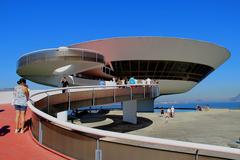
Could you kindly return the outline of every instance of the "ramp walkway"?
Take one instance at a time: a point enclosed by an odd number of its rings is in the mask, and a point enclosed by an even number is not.
[[[0,107],[0,159],[3,160],[19,160],[17,159],[31,160],[73,160],[73,159],[42,146],[37,142],[32,137],[30,130],[26,130],[26,132],[22,134],[15,134],[14,132],[15,128],[15,124],[14,120],[15,116],[15,111],[13,107],[9,104],[1,104]],[[27,125],[29,125],[31,116],[31,112],[32,111],[28,110],[26,115]]]

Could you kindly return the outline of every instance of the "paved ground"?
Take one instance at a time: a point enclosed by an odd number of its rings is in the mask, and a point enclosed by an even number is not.
[[[7,104],[1,104],[0,107],[0,160],[18,160],[22,159],[27,160],[66,160],[66,158],[64,158],[54,153],[47,150],[35,143],[31,137],[29,129],[28,131],[27,131],[23,134],[15,134],[14,132],[15,128],[14,121],[15,111],[13,107],[11,105]],[[27,114],[27,119],[31,118],[30,117],[30,111],[28,111]]]
[[[113,111],[108,114],[106,120],[99,122],[94,125],[90,123],[83,123],[82,125],[94,127],[106,130],[109,130],[119,132],[127,132],[131,134],[141,135],[161,138],[177,140],[191,142],[208,144],[224,146],[229,146],[229,144],[236,142],[240,136],[240,110],[209,110],[211,111],[195,112],[185,112],[177,113],[175,117],[171,118],[167,121],[164,117],[160,117],[160,114],[156,113],[138,113],[138,124],[134,125],[127,123],[121,122],[122,116],[122,111]]]

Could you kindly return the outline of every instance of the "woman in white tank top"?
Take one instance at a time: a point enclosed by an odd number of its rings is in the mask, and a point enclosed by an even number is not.
[[[15,120],[16,124],[15,133],[18,133],[20,130],[20,133],[24,133],[25,114],[26,112],[27,106],[27,102],[29,98],[29,94],[25,79],[21,78],[17,83],[19,84],[14,88],[14,95],[13,104],[15,107],[16,112],[16,116]]]

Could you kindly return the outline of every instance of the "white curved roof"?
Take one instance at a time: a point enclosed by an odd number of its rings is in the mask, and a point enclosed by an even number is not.
[[[77,48],[81,48],[95,50],[103,54],[107,61],[132,60],[165,60],[178,61],[189,62],[208,65],[216,69],[216,68],[230,57],[230,52],[226,49],[220,46],[211,43],[199,41],[188,39],[172,38],[154,37],[122,37],[118,38],[113,38],[91,41],[72,45],[69,47]]]

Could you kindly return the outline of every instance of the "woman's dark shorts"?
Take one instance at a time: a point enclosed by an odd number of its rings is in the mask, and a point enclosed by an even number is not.
[[[27,107],[28,106],[15,105],[15,109],[21,111],[26,111]]]

